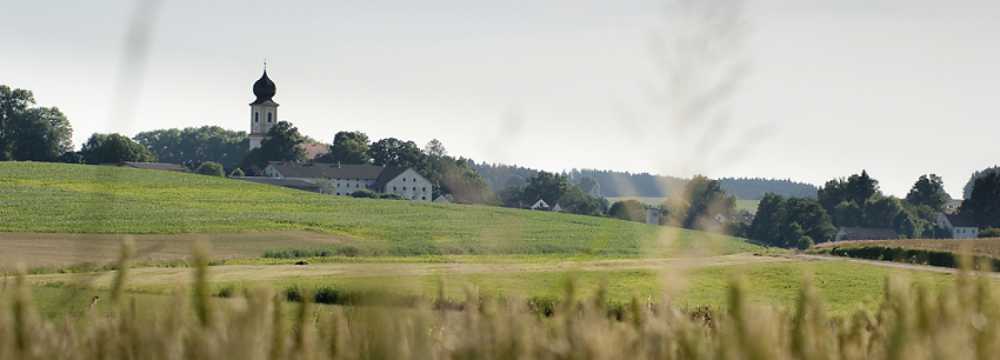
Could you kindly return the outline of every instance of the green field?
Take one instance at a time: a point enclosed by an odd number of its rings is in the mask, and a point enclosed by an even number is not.
[[[449,205],[335,197],[234,180],[197,175],[114,167],[39,163],[0,163],[0,232],[157,234],[266,232],[299,230],[328,234],[369,254],[392,255],[449,254],[591,254],[629,256],[680,251],[691,248],[712,248],[724,253],[753,251],[756,247],[726,236],[663,228],[605,218],[481,206]]]
[[[131,237],[140,251],[126,289],[144,302],[157,303],[190,282],[191,270],[182,261],[192,244],[202,239],[212,243],[217,257],[209,271],[214,291],[269,287],[279,290],[295,287],[310,289],[330,288],[349,293],[377,291],[431,299],[441,291],[450,299],[462,299],[470,289],[478,295],[560,299],[568,279],[573,279],[580,294],[588,297],[604,285],[612,302],[625,303],[634,297],[648,301],[668,301],[686,308],[724,306],[726,287],[733,278],[745,278],[752,301],[782,307],[792,305],[804,276],[811,275],[830,312],[845,313],[858,307],[871,308],[881,296],[887,276],[912,277],[936,286],[951,275],[844,261],[808,259],[760,247],[729,236],[594,217],[480,206],[420,203],[335,197],[209,176],[101,166],[30,163],[0,163],[0,242],[4,247],[0,267],[11,267],[15,261],[27,261],[29,266],[49,265],[51,269],[27,277],[46,315],[60,315],[60,308],[76,313],[109,288],[114,273],[100,268],[58,268],[75,262],[110,262],[115,256],[118,241]],[[265,253],[310,253],[330,249],[332,253],[322,256],[262,258]]]

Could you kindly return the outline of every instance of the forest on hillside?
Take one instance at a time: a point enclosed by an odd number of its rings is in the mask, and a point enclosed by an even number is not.
[[[597,184],[599,194],[605,197],[667,197],[673,190],[682,189],[688,180],[680,177],[618,171],[586,169],[574,169],[565,173],[573,183],[578,183],[584,178],[592,178]],[[817,188],[813,185],[785,179],[743,178],[720,178],[722,187],[726,192],[740,199],[759,200],[768,192],[788,197],[816,198]],[[495,192],[513,186],[519,186],[539,172],[539,170],[513,165],[478,163],[473,163],[472,166]]]

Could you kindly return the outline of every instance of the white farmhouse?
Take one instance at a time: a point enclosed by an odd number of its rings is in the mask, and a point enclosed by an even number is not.
[[[347,165],[312,163],[304,164],[284,162],[271,162],[263,171],[265,176],[277,179],[300,180],[321,186],[325,193],[345,196],[361,190],[369,190],[377,193],[397,195],[405,199],[419,201],[431,201],[433,194],[432,183],[411,168],[403,168],[383,167],[368,165]]]
[[[545,199],[540,199],[537,201],[529,207],[532,210],[542,210],[547,211],[551,209],[551,208],[548,203],[543,200]]]
[[[937,218],[937,226],[947,229],[950,233],[952,239],[974,239],[978,238],[979,229],[976,223],[971,219],[969,217],[958,214],[952,214],[938,213]]]

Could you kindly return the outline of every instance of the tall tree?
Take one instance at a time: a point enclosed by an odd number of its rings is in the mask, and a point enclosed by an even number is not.
[[[697,175],[686,184],[683,196],[685,201],[681,206],[684,210],[677,213],[683,216],[682,226],[686,228],[703,228],[719,214],[727,218],[732,214],[735,207],[735,199],[727,194],[722,189],[719,181],[710,179],[704,176]]]
[[[991,173],[996,173],[1000,174],[1000,166],[994,166],[979,171],[975,171],[970,177],[970,178],[964,186],[963,191],[963,199],[971,199],[972,193],[976,180]]]
[[[365,133],[358,131],[340,131],[334,135],[333,143],[330,147],[330,152],[322,156],[318,161],[330,163],[355,164],[367,164],[371,162],[371,158],[369,155],[369,138]]]
[[[864,170],[859,174],[851,175],[848,179],[846,189],[848,198],[858,204],[861,205],[876,195],[880,193],[878,183],[878,181],[869,176],[869,174]]]
[[[943,186],[943,179],[935,174],[921,175],[914,184],[906,197],[906,201],[915,205],[925,205],[937,211],[942,211],[950,198]]]
[[[102,164],[128,162],[151,162],[156,161],[156,157],[147,148],[120,134],[93,134],[82,147],[81,153],[86,163],[93,164]]]
[[[0,85],[0,161],[12,159],[11,150],[13,143],[13,136],[10,131],[14,122],[18,120],[35,102],[33,95],[30,91],[22,89],[13,89],[4,85]]]
[[[563,195],[570,187],[569,183],[566,176],[560,174],[545,172],[538,172],[537,175],[529,179],[521,194],[522,203],[526,204],[531,204],[540,199],[542,199],[551,206],[555,205]]]
[[[58,108],[30,108],[9,124],[8,132],[11,136],[10,155],[12,159],[24,161],[47,161],[51,162],[58,161],[63,154],[72,150],[72,129],[68,120]]]
[[[215,126],[203,126],[180,129],[164,129],[142,132],[135,136],[134,140],[150,149],[161,162],[176,163],[200,163],[208,161],[217,162],[230,169],[238,166],[248,152],[249,142],[247,134],[241,131],[233,131]]]
[[[903,211],[903,207],[899,199],[889,196],[878,196],[868,200],[864,210],[864,217],[862,224],[867,227],[880,228],[894,228],[896,217]]]
[[[36,102],[31,91],[20,89],[14,89],[0,84],[0,160],[58,161],[62,154],[72,149],[72,128],[63,113],[56,108],[32,107]]]
[[[251,169],[252,173],[257,173],[266,166],[269,161],[290,161],[297,162],[305,159],[305,153],[301,146],[306,140],[290,122],[284,121],[280,121],[271,128],[263,142],[261,143],[261,147],[249,152],[244,159],[242,168],[247,169]]]
[[[966,199],[963,203],[960,209],[960,213],[964,215],[969,216],[981,227],[1000,227],[1000,173],[989,173],[976,179],[970,198]]]
[[[434,157],[443,157],[447,156],[447,152],[442,142],[437,139],[433,139],[425,145],[424,151],[427,156]]]
[[[404,141],[394,138],[386,138],[373,143],[369,148],[369,154],[375,165],[381,166],[421,168],[425,160],[425,156],[418,146],[413,141]]]
[[[786,199],[776,194],[766,194],[759,204],[757,213],[752,222],[748,232],[751,239],[766,244],[779,247],[804,249],[816,242],[824,242],[833,240],[836,231],[832,224],[829,216],[817,200],[802,198],[792,198]]]
[[[787,216],[786,212],[785,199],[779,195],[768,193],[760,200],[756,214],[751,224],[749,232],[749,237],[754,240],[763,243],[776,246],[783,246],[780,242],[782,232],[781,227]]]

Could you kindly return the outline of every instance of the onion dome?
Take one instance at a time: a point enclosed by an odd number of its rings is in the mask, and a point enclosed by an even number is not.
[[[253,85],[253,93],[258,98],[251,104],[259,104],[271,101],[276,92],[276,84],[270,79],[269,79],[265,70],[261,78],[256,81]]]

